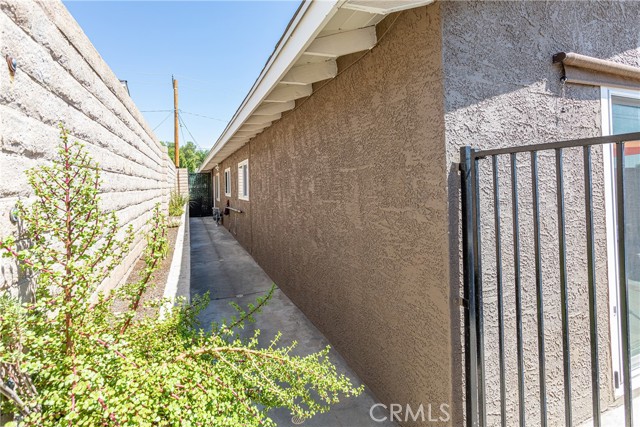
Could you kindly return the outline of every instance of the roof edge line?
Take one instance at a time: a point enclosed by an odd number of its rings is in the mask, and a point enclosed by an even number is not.
[[[346,0],[305,0],[293,17],[275,49],[252,87],[218,139],[208,153],[198,171],[211,169],[215,165],[210,165],[213,159],[227,143],[233,135],[251,115],[273,88],[291,68],[326,24],[333,16]]]

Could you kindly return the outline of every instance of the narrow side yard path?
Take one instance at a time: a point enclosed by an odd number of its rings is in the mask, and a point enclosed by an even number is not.
[[[233,302],[245,307],[259,296],[267,293],[273,282],[224,227],[216,225],[211,217],[190,218],[191,273],[191,297],[210,292],[210,304],[200,315],[203,326],[230,316],[236,312],[228,303]],[[298,341],[297,354],[304,355],[318,351],[330,344],[322,334],[292,302],[281,290],[277,288],[272,299],[260,314],[256,316],[256,323],[247,325],[243,334],[251,336],[256,328],[261,330],[260,342],[265,345],[279,330],[283,334],[281,345],[287,345],[294,341]],[[395,423],[373,421],[369,416],[370,409],[376,402],[370,391],[366,388],[364,393],[356,398],[345,399],[326,413],[305,421],[301,426],[314,427],[348,427],[395,426]],[[332,362],[337,366],[338,372],[346,374],[356,386],[362,383],[338,353],[332,349],[330,355]],[[293,426],[290,413],[285,410],[277,409],[270,414],[279,427]],[[383,409],[379,407],[373,412],[376,417],[384,417]]]

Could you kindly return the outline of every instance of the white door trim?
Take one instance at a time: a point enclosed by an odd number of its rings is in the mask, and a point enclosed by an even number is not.
[[[609,144],[603,147],[604,174],[607,253],[609,296],[609,310],[610,338],[613,373],[618,375],[618,387],[613,384],[616,399],[623,395],[622,383],[623,379],[622,374],[621,347],[620,338],[621,333],[618,312],[619,303],[618,296],[618,272],[617,235],[616,231],[617,221],[617,216],[615,200],[615,188],[613,159],[613,144]],[[616,96],[640,99],[640,91],[636,91],[605,87],[601,87],[602,136],[608,136],[612,134],[612,108],[611,97]]]

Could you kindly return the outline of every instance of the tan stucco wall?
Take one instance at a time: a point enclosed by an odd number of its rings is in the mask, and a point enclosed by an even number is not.
[[[383,403],[437,404],[450,402],[451,376],[450,312],[446,190],[439,17],[437,5],[402,13],[377,48],[337,77],[219,166],[220,177],[228,166],[232,171],[232,205],[247,212],[225,217],[225,224],[290,298],[307,314]],[[237,201],[237,162],[250,158],[250,202]],[[380,36],[396,18],[394,14],[377,28]],[[362,54],[355,54],[339,61],[342,70]]]
[[[551,64],[551,56],[558,51],[571,51],[640,66],[638,2],[587,3],[557,2],[439,2],[431,6],[403,13],[377,49],[308,99],[220,166],[220,175],[231,164],[233,181],[237,181],[237,162],[250,158],[251,202],[231,201],[248,214],[226,223],[269,274],[328,337],[384,403],[451,402],[454,426],[463,424],[464,391],[459,178],[457,164],[461,145],[483,148],[521,145],[601,135],[600,88],[567,85],[565,98],[560,97],[560,67]],[[583,195],[581,151],[569,149],[565,154],[565,169],[574,421],[589,418],[591,407]],[[543,256],[548,407],[551,426],[564,424],[555,182],[553,156],[546,154],[540,157]],[[523,301],[524,313],[527,424],[539,422],[536,322],[529,157],[519,156]],[[499,415],[495,276],[489,167],[482,171],[483,240],[486,326],[485,333],[489,423],[495,425]],[[594,148],[593,169],[596,228],[599,338],[602,408],[612,403],[611,354],[609,344],[608,287],[606,266],[602,152]],[[518,422],[514,298],[508,158],[500,160],[501,183],[507,367],[507,408],[510,424]],[[395,18],[396,14],[379,24],[380,35]],[[340,59],[342,69],[360,55]]]
[[[568,51],[640,66],[640,2],[442,2],[443,46],[446,104],[447,165],[459,160],[459,147],[465,145],[483,148],[533,144],[601,135],[600,88],[567,84],[566,98],[562,101],[560,84],[561,68],[552,64],[551,57],[555,52]],[[582,151],[573,149],[565,152],[565,163],[570,333],[572,361],[572,392],[574,423],[591,417],[591,367],[589,349],[589,330]],[[562,356],[554,156],[546,152],[540,160],[544,295],[547,393],[550,425],[564,425]],[[529,155],[518,155],[523,286],[526,410],[527,424],[538,425],[540,418],[538,387],[538,364],[530,167]],[[499,400],[494,231],[489,159],[482,163],[483,261],[483,274],[486,321],[485,327],[489,425],[499,425]],[[608,294],[603,184],[603,165],[601,149],[594,149],[593,162],[594,200],[596,228],[599,340],[602,408],[612,402],[612,382],[609,340]],[[516,425],[518,408],[512,234],[508,157],[500,160],[501,185],[507,369],[507,408],[510,425]],[[452,287],[462,291],[459,263],[461,258],[459,234],[459,174],[451,168],[449,178]],[[462,383],[454,379],[454,396],[460,396]]]
[[[166,148],[161,145],[116,76],[104,61],[62,3],[58,1],[17,0],[0,2],[0,55],[2,59],[0,70],[0,237],[17,231],[9,219],[9,213],[18,200],[27,200],[33,195],[24,171],[51,162],[56,154],[59,137],[58,124],[62,122],[70,133],[70,138],[86,144],[91,155],[102,168],[101,206],[105,209],[115,210],[123,227],[132,225],[137,235],[130,254],[105,283],[108,288],[114,286],[125,277],[144,247],[144,231],[155,203],[167,203],[170,191],[175,185],[176,172],[167,154]],[[26,295],[30,282],[17,268],[14,261],[0,258],[0,291],[6,288],[17,294]],[[12,80],[4,61],[5,54],[14,57],[18,63],[16,74]]]
[[[221,193],[221,200],[218,204],[223,212],[228,200],[230,207],[242,210],[242,213],[231,211],[223,217],[223,224],[238,240],[241,244],[248,252],[252,252],[252,212],[253,198],[251,194],[256,181],[261,178],[253,171],[254,163],[251,158],[251,154],[252,144],[247,144],[229,157],[219,166]],[[250,194],[249,201],[238,199],[238,163],[249,159],[250,183]],[[224,191],[225,187],[224,172],[225,168],[230,168],[231,175],[231,197],[226,197]]]

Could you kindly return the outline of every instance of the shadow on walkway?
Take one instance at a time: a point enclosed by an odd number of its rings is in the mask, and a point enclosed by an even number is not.
[[[210,302],[207,308],[199,316],[204,327],[236,313],[229,303],[234,302],[245,308],[250,303],[255,302],[256,298],[267,293],[273,282],[224,227],[216,225],[211,217],[190,218],[191,273],[191,297],[209,292]],[[261,329],[260,344],[266,346],[278,331],[282,332],[281,345],[288,345],[293,341],[297,341],[296,354],[304,355],[324,349],[330,343],[323,335],[292,302],[280,289],[276,289],[272,299],[260,314],[256,316],[256,323],[247,325],[241,335],[252,336],[255,329]],[[301,426],[312,427],[367,427],[376,426],[387,427],[397,425],[389,422],[376,422],[370,418],[370,408],[377,402],[369,390],[365,388],[365,392],[356,398],[346,398],[326,413],[305,421]],[[346,374],[356,386],[362,383],[336,351],[331,349],[330,358],[337,368],[337,372]],[[282,409],[276,409],[269,414],[279,427],[293,426],[290,413]],[[383,407],[374,409],[374,415],[380,418],[384,417]]]

